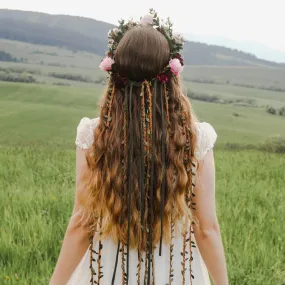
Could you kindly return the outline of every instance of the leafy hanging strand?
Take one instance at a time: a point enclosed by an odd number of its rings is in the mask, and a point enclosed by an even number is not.
[[[194,156],[193,139],[192,131],[191,131],[190,127],[186,127],[186,135],[187,133],[186,139],[188,155],[188,164],[187,168],[188,178],[188,184],[187,199],[189,210],[192,212],[197,209],[195,207],[196,205],[193,200],[194,195],[193,190],[195,186],[193,182],[193,176],[192,167],[196,167],[193,161],[192,160]],[[190,256],[189,261],[189,269],[190,281],[190,285],[192,285],[194,277],[192,267],[193,255],[192,248],[196,246],[193,240],[193,234],[194,234],[192,226],[193,222],[191,221],[190,220],[189,231],[189,252]]]
[[[103,270],[103,266],[101,266],[102,252],[103,247],[102,240],[102,222],[103,216],[101,211],[100,217],[99,224],[99,247],[97,260],[98,268],[98,273],[97,278],[98,276],[97,282],[97,284],[95,280],[95,282],[96,284],[100,285],[100,281],[103,276],[104,276],[103,273],[102,268]]]
[[[186,117],[185,112],[186,111],[182,110],[181,117],[183,131],[182,132],[185,141],[183,157],[184,166],[187,173],[187,178],[188,176],[186,187],[185,199],[187,203],[188,207],[189,205],[189,190],[188,192],[190,182],[189,180],[188,171],[191,170],[191,169],[188,163],[189,163],[189,143],[190,143],[187,136],[186,121]],[[183,233],[183,243],[181,255],[182,257],[182,263],[181,261],[182,268],[181,272],[182,276],[182,285],[185,285],[186,262],[186,253],[187,255],[186,248],[187,239],[188,227],[185,233]]]
[[[90,234],[89,239],[90,244],[89,245],[90,262],[90,277],[91,275],[90,283],[93,285],[94,283],[94,275],[96,275],[96,271],[95,273],[93,266],[93,261],[95,261],[95,259],[93,257],[93,242],[94,234]]]
[[[166,131],[165,116],[164,107],[165,109],[164,102],[164,97],[166,100],[166,96],[164,96],[164,91],[166,87],[165,84],[161,86],[160,98],[161,108],[161,113],[162,127],[161,146],[161,150],[162,170],[162,177],[161,194],[160,215],[160,221],[161,225],[160,230],[160,239],[159,252],[159,256],[161,256],[162,252],[163,229],[163,216],[165,203],[166,183]],[[165,100],[165,105],[169,106],[168,105],[168,102],[167,104]]]
[[[149,202],[150,194],[149,196],[150,185],[151,159],[151,145],[152,141],[151,140],[152,129],[151,118],[152,120],[151,113],[151,93],[149,83],[148,81],[144,81],[143,84],[147,95],[146,99],[145,112],[145,135],[144,133],[145,138],[146,158],[145,191],[145,203],[144,212],[146,223],[144,226],[147,234],[150,230],[149,218],[149,214],[151,210],[149,206]],[[145,274],[144,279],[145,285],[149,279],[150,268],[150,264],[149,260],[150,256],[150,250],[148,239],[146,243],[145,266]]]
[[[150,176],[149,195],[149,225],[148,230],[149,228],[148,237],[148,268],[147,281],[147,285],[150,285],[151,274],[152,268],[151,263],[153,251],[152,241],[153,221],[153,199],[154,177],[154,170],[155,148],[155,136],[156,132],[155,128],[156,122],[156,95],[157,83],[155,80],[154,87],[154,95],[152,95],[149,84],[147,84],[147,89],[149,108],[149,123],[150,129],[149,127],[150,146],[150,150],[151,154],[149,159],[150,161],[150,172],[148,175]]]
[[[128,116],[129,134],[130,138],[129,142],[128,163],[128,199],[128,227],[127,248],[127,283],[125,284],[128,284],[129,278],[129,262],[130,242],[130,237],[131,217],[131,203],[133,188],[133,180],[132,173],[133,165],[132,161],[133,155],[133,136],[134,138],[133,129],[132,106],[132,95],[133,85],[131,82],[130,88],[128,102],[128,110],[129,118]]]
[[[173,242],[174,236],[174,226],[172,214],[170,216],[171,237],[171,240],[169,250],[170,248],[170,256],[169,273],[169,285],[171,285],[173,281],[174,277],[173,261],[174,253],[174,246]]]
[[[146,143],[145,145],[146,140],[146,136],[145,105],[145,101],[144,103],[145,98],[144,94],[145,88],[144,84],[142,84],[140,98],[141,101],[140,112],[140,163],[139,167],[140,167],[139,183],[140,189],[140,198],[139,196],[140,202],[140,227],[139,244],[140,244],[142,239],[144,235],[143,233],[144,229],[144,223],[145,201],[145,163]],[[141,269],[142,256],[141,254],[140,245],[139,245],[138,250],[137,280],[137,284],[140,285]]]
[[[97,281],[94,280],[94,276],[96,276],[96,273],[94,268],[93,267],[93,262],[96,262],[96,260],[93,255],[98,253],[93,249],[94,245],[94,235],[96,232],[98,223],[98,219],[96,219],[94,229],[89,236],[89,249],[90,263],[89,267],[90,271],[90,276],[91,276],[90,280],[90,284],[94,285],[93,284]]]

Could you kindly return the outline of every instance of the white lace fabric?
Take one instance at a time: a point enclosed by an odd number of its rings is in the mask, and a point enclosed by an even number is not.
[[[84,149],[89,149],[92,144],[93,144],[94,138],[94,130],[98,124],[99,120],[99,117],[92,119],[90,119],[86,117],[82,118],[77,128],[77,134],[75,143],[79,148]]]
[[[209,150],[213,149],[213,148],[217,138],[217,135],[213,127],[209,123],[203,122],[201,123],[196,123],[197,141],[197,146],[194,153],[195,157],[199,160],[202,160]],[[88,149],[93,144],[94,138],[94,130],[99,122],[99,117],[91,119],[84,117],[80,122],[77,128],[76,145],[82,149]]]

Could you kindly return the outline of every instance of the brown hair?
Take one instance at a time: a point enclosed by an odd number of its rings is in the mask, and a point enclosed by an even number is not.
[[[151,79],[156,77],[168,63],[170,50],[167,39],[159,32],[151,27],[143,26],[137,26],[128,31],[124,36],[117,47],[115,58],[117,71],[133,81],[142,83],[123,88],[116,86],[113,76],[110,77],[107,90],[101,104],[100,121],[94,132],[94,143],[87,153],[88,170],[84,178],[85,184],[84,190],[80,192],[80,199],[82,220],[84,224],[89,226],[91,231],[97,228],[99,216],[103,216],[101,232],[102,236],[109,236],[123,244],[129,243],[130,247],[142,250],[147,250],[147,232],[144,227],[152,227],[152,245],[155,246],[159,241],[161,231],[160,227],[161,205],[163,210],[163,235],[165,241],[169,241],[171,237],[170,220],[174,224],[178,221],[184,220],[188,225],[191,218],[189,191],[192,187],[192,172],[189,168],[193,162],[193,152],[196,142],[194,127],[195,119],[188,99],[182,92],[180,83],[177,77],[172,76],[166,85],[159,82],[150,83]],[[144,144],[146,176],[145,189],[145,200],[141,197],[140,187],[142,170],[140,163],[142,140]],[[129,110],[132,114],[132,127],[130,131],[126,110],[126,103],[127,89],[131,94],[131,105]],[[151,148],[155,146],[153,185],[152,189],[149,181]],[[152,132],[152,109],[155,113],[155,137],[154,146],[148,137]],[[165,129],[165,166],[162,160],[164,127]],[[128,178],[127,163],[131,159],[132,179]],[[131,135],[133,139],[133,153],[128,152]],[[162,198],[162,191],[163,177],[165,177],[165,197]],[[141,201],[144,200],[145,211],[141,217]],[[132,191],[129,197],[127,182],[132,183]],[[167,123],[163,127],[164,111]],[[149,215],[152,215],[152,226],[149,221]],[[128,242],[128,227],[130,231],[130,239]],[[153,193],[153,201],[150,200],[150,193]],[[154,94],[158,95],[154,103]],[[109,88],[113,90],[110,95]],[[165,176],[162,175],[165,168]],[[128,213],[130,217],[128,224]]]

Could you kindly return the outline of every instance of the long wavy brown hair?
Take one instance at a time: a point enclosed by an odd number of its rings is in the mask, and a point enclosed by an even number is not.
[[[188,97],[183,94],[180,81],[176,76],[172,76],[167,84],[158,83],[154,84],[149,83],[151,79],[156,77],[168,63],[170,50],[167,39],[159,32],[151,27],[139,26],[131,29],[124,35],[117,48],[115,58],[117,71],[133,81],[143,83],[133,85],[131,92],[132,134],[126,125],[125,104],[125,90],[114,83],[114,76],[110,77],[106,92],[101,102],[101,107],[99,123],[94,132],[94,143],[87,153],[86,157],[88,165],[88,169],[84,177],[85,186],[79,197],[82,222],[93,231],[98,227],[98,218],[102,218],[100,231],[103,236],[110,237],[124,244],[129,243],[131,248],[138,248],[143,250],[147,249],[147,231],[145,225],[152,229],[152,245],[157,246],[163,229],[163,239],[167,242],[170,238],[170,220],[177,226],[181,220],[188,224],[192,217],[187,194],[192,184],[191,178],[192,172],[189,168],[193,162],[193,151],[196,145],[195,120]],[[153,97],[154,91],[158,94],[163,92],[166,101],[162,102],[158,95],[155,103],[155,143],[153,194],[152,208],[149,199],[149,187],[145,194],[145,209],[143,218],[141,214],[140,169],[140,163],[142,134],[140,130],[143,114],[146,118],[147,123],[150,114],[145,104],[150,103],[148,99]],[[132,185],[131,200],[127,199],[128,195],[126,161],[130,158],[128,150],[128,138],[133,135],[133,151],[131,159],[132,176],[131,181]],[[165,167],[162,161],[162,132],[163,124],[162,111],[164,107],[168,123],[165,135]],[[165,194],[162,200],[162,186],[164,169],[165,171]],[[148,158],[146,154],[146,181],[149,177],[148,166]],[[152,130],[145,127],[144,139]],[[111,100],[109,90],[113,85],[113,90]],[[148,148],[152,141],[146,142],[146,153]],[[152,225],[148,224],[150,214],[152,218]],[[163,222],[161,225],[161,210],[163,215]],[[128,225],[130,229],[128,242]],[[130,218],[128,223],[128,213]]]

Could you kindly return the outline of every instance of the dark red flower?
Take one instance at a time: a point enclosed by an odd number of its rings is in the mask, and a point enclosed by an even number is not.
[[[128,82],[128,78],[120,75],[121,74],[115,73],[113,75],[113,80],[116,86],[120,87],[124,87]]]
[[[159,74],[157,77],[158,80],[163,84],[167,83],[169,80],[168,76],[166,74],[162,73],[163,74]]]
[[[184,60],[181,55],[181,54],[178,53],[174,55],[173,58],[175,58],[179,59],[180,62],[183,67],[184,65]]]

